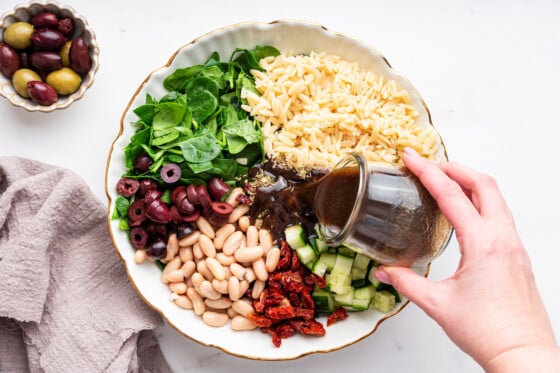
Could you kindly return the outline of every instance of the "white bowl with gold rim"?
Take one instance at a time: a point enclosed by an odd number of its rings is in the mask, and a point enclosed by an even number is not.
[[[323,353],[347,347],[373,334],[382,323],[399,313],[409,302],[404,298],[394,310],[386,314],[373,310],[351,313],[347,319],[326,328],[326,335],[322,337],[307,337],[296,335],[282,341],[280,349],[273,346],[270,336],[257,330],[241,332],[232,331],[229,326],[214,328],[207,325],[191,311],[181,309],[169,300],[170,292],[160,279],[161,271],[153,264],[136,265],[134,261],[134,251],[125,232],[118,229],[118,221],[110,220],[117,194],[114,186],[125,171],[123,148],[127,145],[135,129],[129,124],[137,120],[133,112],[134,108],[143,104],[147,93],[158,99],[167,93],[163,86],[163,80],[176,69],[205,62],[212,52],[217,51],[222,58],[228,58],[236,48],[252,49],[257,45],[272,45],[281,51],[296,53],[322,52],[338,55],[347,60],[358,62],[362,68],[370,70],[387,78],[393,79],[409,93],[411,103],[418,111],[417,125],[432,126],[429,111],[418,93],[408,81],[392,68],[387,59],[372,47],[354,38],[330,30],[318,24],[294,20],[280,20],[268,23],[250,22],[231,25],[206,34],[183,46],[175,52],[164,66],[152,72],[143,80],[130,100],[121,118],[120,127],[108,158],[106,174],[106,192],[109,202],[108,223],[114,245],[126,268],[130,280],[143,300],[156,311],[179,333],[203,345],[217,348],[231,355],[258,360],[289,360],[315,353]],[[441,159],[446,158],[444,145],[440,142],[437,157]],[[429,266],[414,269],[427,277]],[[318,319],[325,324],[326,318],[322,317]]]

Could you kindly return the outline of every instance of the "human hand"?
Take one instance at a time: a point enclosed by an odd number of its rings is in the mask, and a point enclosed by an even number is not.
[[[516,371],[534,371],[522,368],[527,364],[532,369],[542,363],[552,362],[560,372],[560,351],[557,346],[549,319],[534,280],[530,260],[516,231],[513,218],[494,179],[463,166],[451,163],[435,163],[421,157],[411,149],[406,149],[403,159],[409,170],[416,175],[438,203],[442,212],[454,227],[462,256],[456,271],[450,278],[435,282],[416,274],[409,268],[382,266],[376,272],[376,276],[380,281],[392,284],[398,291],[420,307],[443,328],[452,341],[473,358],[487,371],[506,371],[510,366]],[[542,365],[548,369],[552,365]]]

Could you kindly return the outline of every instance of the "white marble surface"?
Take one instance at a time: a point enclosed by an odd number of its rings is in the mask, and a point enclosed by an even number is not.
[[[29,113],[11,106],[5,99],[0,100],[0,155],[18,155],[70,168],[82,176],[101,200],[105,203],[104,182],[105,164],[110,145],[117,133],[120,117],[130,97],[147,74],[165,63],[178,47],[211,30],[237,22],[250,20],[269,21],[281,18],[303,19],[318,22],[331,29],[363,39],[381,51],[396,69],[402,72],[421,93],[432,113],[433,121],[443,136],[451,159],[471,166],[495,176],[517,220],[518,228],[532,259],[536,279],[556,332],[560,336],[560,304],[557,263],[560,258],[558,231],[560,200],[557,190],[558,148],[560,65],[560,4],[557,0],[517,1],[478,0],[474,1],[373,1],[369,0],[319,1],[193,1],[145,0],[107,1],[65,0],[85,16],[96,31],[101,50],[100,68],[93,86],[84,98],[65,110],[48,114]],[[283,362],[252,361],[230,356],[212,348],[204,347],[177,334],[168,327],[160,327],[157,332],[163,349],[173,369],[178,372],[211,372],[230,371],[257,372],[335,372],[339,371],[444,372],[479,372],[480,368],[449,341],[438,325],[414,305],[409,305],[401,314],[385,323],[369,338],[339,351]],[[433,264],[430,278],[441,279],[453,273],[458,261],[457,243],[454,239],[447,251]],[[7,11],[18,2],[11,0],[1,0],[0,12]]]

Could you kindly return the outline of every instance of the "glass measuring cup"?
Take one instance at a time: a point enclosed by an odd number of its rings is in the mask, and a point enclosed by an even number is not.
[[[397,167],[383,163],[367,162],[361,154],[353,153],[344,157],[332,171],[313,184],[307,195],[319,221],[319,234],[328,245],[335,246],[343,244],[376,260],[384,265],[419,266],[429,263],[443,252],[449,242],[453,229],[439,209],[436,202],[416,177],[403,167]]]

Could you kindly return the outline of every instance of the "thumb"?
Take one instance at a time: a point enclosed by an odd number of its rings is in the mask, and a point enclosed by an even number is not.
[[[380,266],[374,273],[376,278],[382,282],[390,284],[402,295],[407,298],[418,306],[431,317],[434,318],[435,314],[439,308],[437,304],[438,302],[438,292],[436,283],[416,273],[409,268],[401,267],[396,267]]]

